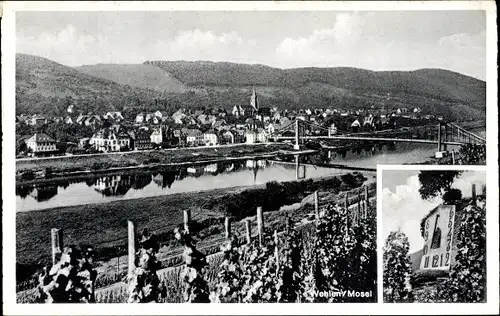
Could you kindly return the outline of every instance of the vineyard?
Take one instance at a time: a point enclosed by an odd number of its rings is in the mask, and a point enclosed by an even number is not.
[[[342,196],[315,191],[311,196],[310,203],[304,203],[299,211],[264,212],[262,207],[258,207],[256,215],[234,224],[228,216],[224,222],[225,234],[220,244],[197,248],[190,222],[190,211],[184,211],[184,226],[175,229],[174,234],[177,241],[185,249],[182,255],[163,259],[157,257],[159,246],[158,237],[144,229],[137,235],[134,222],[129,221],[128,260],[127,272],[114,276],[106,276],[109,280],[102,282],[93,264],[94,260],[92,247],[64,247],[59,231],[53,231],[53,267],[40,276],[37,290],[27,291],[18,296],[18,303],[41,302],[49,303],[54,302],[138,303],[147,302],[241,302],[248,303],[271,302],[376,302],[376,236],[375,187],[372,183],[364,187],[345,192]],[[257,225],[256,229],[251,228],[254,218]],[[166,269],[165,260],[170,264]]]
[[[484,202],[486,198],[485,191],[476,197],[474,184],[472,199],[464,199],[455,202],[457,208],[456,217],[456,224],[450,222],[449,227],[455,227],[455,233],[449,235],[453,242],[453,247],[448,246],[448,250],[455,254],[452,258],[449,269],[445,270],[430,270],[424,271],[413,267],[408,252],[410,246],[406,235],[400,231],[391,232],[385,242],[383,255],[384,273],[383,279],[384,285],[384,302],[402,302],[406,303],[413,302],[446,302],[469,303],[486,301],[486,207]],[[422,236],[425,240],[425,236],[422,229]]]

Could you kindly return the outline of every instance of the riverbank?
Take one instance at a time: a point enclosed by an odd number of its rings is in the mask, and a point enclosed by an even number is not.
[[[265,213],[277,210],[282,206],[298,202],[313,191],[327,188],[336,192],[360,186],[366,179],[360,172],[340,176],[279,183],[272,182],[265,185],[240,187],[176,194],[103,203],[53,208],[37,211],[16,213],[16,247],[17,263],[23,267],[22,271],[33,271],[50,262],[50,228],[61,228],[64,232],[64,241],[66,245],[77,244],[85,244],[95,246],[100,260],[116,257],[126,252],[127,230],[127,220],[134,221],[139,231],[145,228],[157,234],[163,246],[168,247],[174,241],[173,229],[183,223],[183,210],[190,210],[192,215],[192,229],[197,232],[196,238],[203,240],[223,232],[224,216],[228,215],[237,220],[254,215],[257,206],[265,206]],[[18,280],[23,278],[18,274]]]
[[[212,163],[237,159],[252,159],[273,157],[279,154],[287,154],[287,150],[291,149],[289,144],[274,144],[246,145],[214,148],[208,147],[182,148],[175,150],[141,151],[83,156],[77,156],[57,157],[40,159],[20,160],[16,161],[16,182],[20,184],[30,183],[42,180],[49,180],[60,177],[70,177],[101,173],[123,171],[136,168],[175,167],[186,165]]]

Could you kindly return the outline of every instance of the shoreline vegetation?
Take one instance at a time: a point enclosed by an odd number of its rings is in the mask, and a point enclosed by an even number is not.
[[[30,181],[44,179],[52,179],[56,177],[73,176],[103,172],[152,167],[169,166],[175,167],[200,163],[214,163],[220,161],[225,161],[232,159],[255,159],[261,157],[266,158],[277,155],[281,153],[287,153],[286,150],[290,148],[289,144],[263,144],[260,146],[249,146],[244,144],[236,147],[222,147],[212,148],[208,147],[190,148],[184,148],[177,150],[139,151],[127,152],[117,154],[86,156],[70,156],[41,159],[22,160],[16,161],[16,182],[18,184]]]
[[[176,247],[172,230],[183,222],[183,210],[190,209],[192,214],[192,226],[198,240],[207,242],[223,232],[224,216],[230,216],[235,222],[253,215],[257,206],[265,206],[264,212],[270,214],[284,206],[297,203],[316,190],[330,191],[334,194],[361,186],[368,179],[361,173],[355,172],[336,176],[288,182],[270,182],[265,185],[210,190],[206,191],[183,193],[161,196],[55,208],[36,211],[16,213],[16,239],[17,277],[18,283],[29,280],[33,274],[50,261],[50,229],[56,227],[63,229],[65,236],[65,244],[74,244],[82,241],[96,247],[99,261],[104,261],[126,254],[127,228],[127,220],[132,220],[140,227],[145,227],[158,235],[161,245],[170,251]]]

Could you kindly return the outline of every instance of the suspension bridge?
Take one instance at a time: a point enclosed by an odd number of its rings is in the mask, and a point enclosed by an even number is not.
[[[453,123],[441,121],[436,125],[430,125],[408,128],[404,128],[370,132],[343,134],[338,135],[332,133],[330,128],[311,122],[299,119],[297,119],[289,124],[274,131],[267,139],[277,142],[295,140],[294,149],[299,150],[301,142],[303,144],[307,140],[324,140],[382,142],[398,142],[415,143],[432,144],[436,145],[438,153],[447,152],[447,145],[454,145],[477,144],[481,145],[486,144],[486,139]],[[291,136],[292,132],[295,135]]]

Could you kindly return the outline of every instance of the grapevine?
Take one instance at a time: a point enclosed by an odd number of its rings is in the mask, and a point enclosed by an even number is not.
[[[282,281],[280,282],[281,286],[278,290],[280,293],[280,302],[296,302],[298,295],[298,289],[299,291],[302,276],[300,272],[300,260],[302,244],[301,236],[296,230],[291,227],[291,221],[287,216],[286,221],[286,229],[283,236],[284,238],[283,244],[279,252],[279,269],[278,274]]]
[[[46,267],[39,277],[39,302],[48,303],[90,303],[95,302],[94,284],[97,274],[93,267],[94,255],[94,251],[92,247],[87,247],[79,248],[71,246],[64,249],[64,251],[61,255],[59,260],[48,272]]]
[[[318,291],[338,291],[343,290],[344,285],[348,283],[352,276],[349,258],[354,245],[354,241],[352,231],[346,224],[346,218],[348,218],[348,214],[345,208],[329,206],[325,215],[320,219],[316,229],[316,239],[315,246],[319,260],[319,266],[321,270],[321,279],[316,281]],[[344,297],[322,298],[329,302],[339,302],[344,301]],[[317,300],[323,301],[320,296]]]
[[[457,254],[455,258],[455,263],[450,272],[449,279],[445,281],[440,292],[443,299],[445,299],[449,302],[481,302],[485,301],[486,283],[485,277],[486,273],[486,261],[485,257],[486,249],[486,237],[485,208],[476,206],[468,205],[463,210],[460,216],[460,224],[458,236]]]
[[[409,244],[407,236],[402,232],[398,230],[398,231],[390,233],[385,243],[383,255],[383,263],[384,271],[383,276],[384,298],[384,302],[410,302],[413,300],[411,280],[411,264],[408,256]]]
[[[242,302],[252,303],[278,302],[280,299],[280,294],[278,290],[281,286],[281,280],[277,276],[276,262],[274,252],[276,245],[270,237],[266,236],[261,247],[257,240],[247,246],[246,250],[243,254],[242,265],[243,276],[242,274],[243,285],[241,291],[243,298]]]
[[[211,295],[211,301],[218,303],[238,303],[242,301],[242,296],[241,289],[243,285],[243,281],[242,277],[243,273],[240,262],[244,249],[237,247],[237,240],[234,236],[224,245],[220,247],[223,252],[224,259],[220,267],[220,271],[218,272],[217,279],[216,290]]]
[[[156,235],[148,233],[145,229],[139,242],[139,248],[135,255],[135,268],[132,273],[128,276],[129,288],[129,292],[128,303],[141,303],[158,302],[161,294],[160,282],[156,272],[159,269],[160,265],[156,258],[159,248],[159,246]]]
[[[174,232],[177,240],[185,247],[184,252],[185,266],[183,271],[181,277],[185,282],[184,297],[185,302],[196,303],[206,303],[210,302],[208,284],[204,278],[205,266],[207,265],[206,256],[195,248],[194,242],[189,232],[180,230],[177,227]]]
[[[345,280],[349,283],[345,284],[351,288],[358,288],[367,291],[375,292],[377,287],[376,284],[377,259],[376,246],[376,229],[375,221],[368,219],[362,219],[359,224],[353,227],[354,244],[349,257],[350,267],[351,267],[350,280]],[[364,297],[352,298],[359,301],[364,300]]]
[[[299,302],[314,302],[314,296],[310,294],[317,290],[316,280],[320,278],[315,274],[320,271],[318,263],[318,258],[317,253],[314,248],[315,243],[315,239],[314,232],[310,229],[314,227],[308,227],[308,229],[302,229],[302,238],[307,238],[310,242],[303,242],[302,249],[300,264],[300,271],[301,275],[300,280],[300,291]]]

